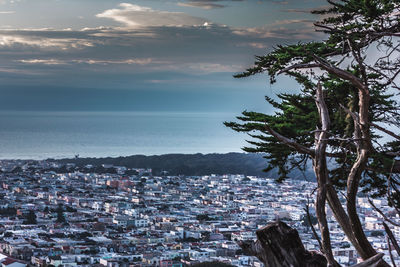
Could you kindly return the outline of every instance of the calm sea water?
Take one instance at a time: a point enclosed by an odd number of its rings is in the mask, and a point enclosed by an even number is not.
[[[37,159],[71,157],[78,154],[82,157],[91,156],[89,157],[122,156],[140,154],[146,155],[172,153],[213,153],[238,152],[245,143],[243,134],[238,134],[223,126],[223,121],[233,119],[236,114],[216,113],[177,113],[145,112],[0,112],[0,158],[5,159]]]

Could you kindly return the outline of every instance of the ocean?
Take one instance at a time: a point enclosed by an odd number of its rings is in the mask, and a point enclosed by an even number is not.
[[[226,113],[194,113],[172,112],[37,112],[26,112],[2,111],[0,115],[0,159],[40,159],[73,157],[77,154],[81,157],[110,157],[125,156],[137,154],[154,155],[173,153],[213,153],[240,152],[245,143],[246,135],[237,133],[225,127],[222,121],[233,120],[236,114]]]

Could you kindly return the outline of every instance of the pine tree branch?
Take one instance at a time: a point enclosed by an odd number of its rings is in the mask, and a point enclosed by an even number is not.
[[[333,65],[324,59],[314,54],[313,56],[314,60],[318,63],[320,68],[326,71],[331,74],[348,81],[358,88],[358,89],[363,91],[367,91],[368,89],[365,85],[361,80],[361,79],[347,71],[341,69]]]
[[[316,62],[317,63],[309,63],[305,64],[301,63],[297,64],[294,64],[285,68],[281,70],[277,73],[278,75],[284,73],[286,73],[292,70],[303,69],[320,68],[326,71],[331,74],[348,81],[350,82],[359,89],[364,91],[368,91],[366,86],[361,80],[361,79],[347,71],[341,69],[333,65],[322,58],[314,54],[313,57]]]
[[[399,140],[400,140],[400,136],[391,131],[376,124],[371,122],[370,125],[379,130]]]
[[[313,156],[314,156],[315,152],[312,150],[296,142],[292,139],[286,137],[280,134],[275,131],[267,124],[265,124],[264,127],[266,131],[277,139],[281,142],[285,144],[294,149],[300,153],[307,154]]]
[[[292,70],[303,69],[308,69],[320,67],[320,64],[314,63],[302,64],[298,63],[300,64],[295,64],[287,67],[281,70],[276,74],[279,75],[283,73],[286,73]]]

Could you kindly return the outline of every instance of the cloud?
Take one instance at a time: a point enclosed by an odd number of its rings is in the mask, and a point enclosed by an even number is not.
[[[191,1],[189,2],[179,2],[178,5],[179,6],[193,7],[207,9],[207,10],[211,9],[222,8],[226,7],[225,5],[213,3],[210,1]]]
[[[224,8],[228,6],[225,3],[230,2],[242,2],[247,0],[189,0],[185,2],[178,2],[177,5],[180,6],[193,7],[197,8],[210,9]],[[275,4],[286,5],[290,2],[283,0],[259,0],[258,3],[265,2],[270,2]],[[221,4],[221,2],[224,2],[224,4]]]
[[[56,59],[21,59],[23,60],[18,60],[19,62],[27,64],[36,64],[53,65],[60,65],[67,64],[66,62]]]
[[[247,42],[243,43],[237,45],[239,46],[247,46],[260,49],[264,49],[268,48],[268,45],[266,43],[256,42]]]
[[[144,58],[140,59],[139,58],[135,59],[131,59],[115,60],[98,60],[94,59],[80,60],[73,60],[72,62],[80,63],[93,64],[109,65],[110,64],[119,64],[138,65],[143,65],[156,64],[160,64],[163,62],[160,62],[151,58]]]
[[[14,4],[22,1],[20,0],[0,0],[0,4]]]
[[[78,81],[70,81],[64,77],[80,77],[79,82],[83,87],[101,83],[101,86],[111,86],[116,83],[123,87],[142,82],[145,80],[160,81],[190,76],[197,81],[206,82],[201,77],[209,75],[223,75],[228,77],[249,67],[253,62],[253,56],[267,53],[268,49],[280,43],[296,43],[300,40],[307,41],[317,38],[311,22],[303,20],[283,20],[272,23],[264,27],[241,28],[209,23],[204,19],[177,12],[160,11],[147,7],[124,3],[100,13],[96,17],[110,19],[120,22],[123,27],[100,27],[58,30],[49,28],[35,29],[0,29],[0,60],[4,69],[13,70],[10,78],[0,74],[0,81],[4,84],[22,83],[27,84],[57,83],[61,81],[72,85]],[[180,0],[181,3],[225,4],[229,1],[214,1]],[[134,76],[135,80],[128,78]]]
[[[101,13],[96,15],[97,17],[111,19],[115,21],[119,22],[123,24],[127,27],[133,28],[142,26],[176,26],[195,25],[199,25],[203,24],[207,22],[206,20],[198,17],[191,16],[181,12],[172,12],[155,10],[151,8],[132,4],[128,3],[121,3],[118,8],[112,9],[107,10]]]
[[[233,73],[241,71],[246,68],[243,65],[233,64],[211,63],[207,62],[190,62],[192,63],[176,64],[171,64],[171,63],[159,65],[154,68],[156,70],[164,70],[180,72],[185,73],[190,73],[196,75],[201,75],[213,73]]]
[[[227,73],[231,73],[238,72],[244,69],[244,66],[231,64],[231,65],[226,64],[212,63],[194,63],[196,64],[191,63],[193,64],[188,64],[184,67],[187,67],[192,70],[199,71],[203,73],[216,73],[220,72]]]
[[[17,62],[28,64],[32,64],[55,65],[64,65],[77,63],[81,64],[98,65],[124,64],[131,65],[140,65],[159,64],[166,63],[164,62],[158,61],[151,58],[121,59],[122,60],[103,59],[105,60],[95,59],[77,59],[63,60],[57,59],[51,58],[53,59],[22,59]]]
[[[304,41],[321,39],[324,35],[316,32],[314,25],[312,20],[292,19],[294,20],[281,20],[271,23],[264,27],[240,28],[234,29],[234,33],[241,36],[247,36],[258,37],[262,39],[268,38],[291,39],[300,40]]]
[[[94,46],[93,40],[91,40],[88,38],[81,38],[82,36],[77,35],[73,33],[69,30],[56,30],[46,29],[26,30],[22,29],[20,30],[0,30],[0,48],[5,49],[10,48],[23,50],[28,47],[33,47],[46,49],[51,50],[51,49],[58,50],[82,49],[86,47],[90,47]]]
[[[167,72],[180,73],[190,73],[194,75],[203,75],[211,73],[234,73],[242,70],[252,64],[253,60],[252,55],[265,54],[268,48],[282,42],[283,37],[286,43],[310,40],[314,37],[312,31],[304,29],[299,30],[259,28],[236,28],[214,24],[195,26],[152,26],[133,28],[114,28],[110,27],[86,28],[79,30],[28,29],[14,30],[0,30],[0,59],[4,67],[29,71],[41,72],[45,75],[49,75],[65,73],[114,73],[163,73]],[[159,80],[156,76],[151,79]],[[113,68],[108,67],[113,64]]]

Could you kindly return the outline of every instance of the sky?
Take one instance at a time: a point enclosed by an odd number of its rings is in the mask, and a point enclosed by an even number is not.
[[[275,85],[270,86],[265,75],[244,79],[233,79],[233,74],[243,71],[254,63],[254,56],[266,54],[276,45],[310,41],[320,38],[314,31],[312,21],[319,18],[309,14],[310,9],[323,7],[327,2],[320,0],[175,0],[33,0],[0,0],[0,111],[119,111],[222,112],[239,113],[245,109],[261,111],[270,111],[263,97],[283,91],[296,90],[297,86],[293,81],[283,78]]]

